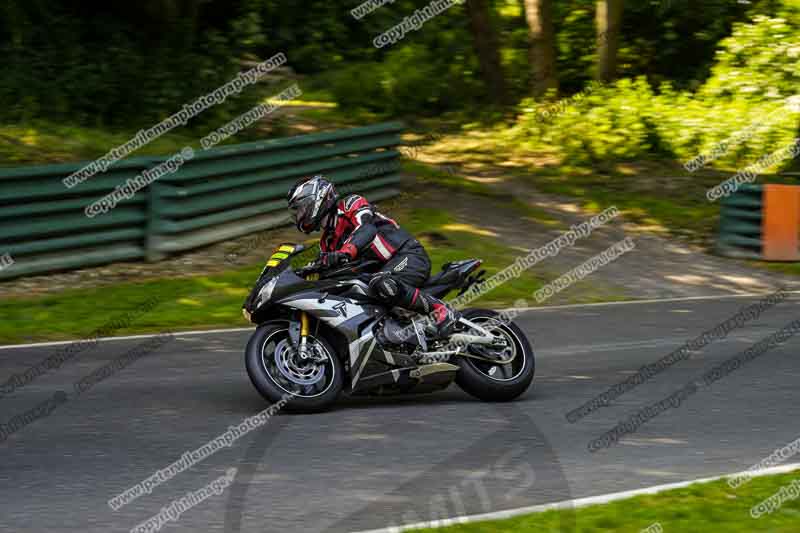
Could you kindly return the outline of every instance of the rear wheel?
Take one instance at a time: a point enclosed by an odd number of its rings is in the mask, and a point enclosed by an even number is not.
[[[286,323],[268,323],[259,327],[250,339],[246,349],[246,368],[252,383],[263,397],[273,403],[288,397],[287,410],[299,412],[314,412],[326,409],[335,401],[343,387],[343,366],[330,344],[322,337],[307,336],[307,348],[317,361],[311,358],[302,359],[290,342],[289,331]]]
[[[485,401],[509,401],[515,399],[527,390],[533,380],[535,372],[534,353],[526,336],[515,323],[501,320],[500,314],[492,310],[480,309],[470,309],[463,312],[462,316],[499,336],[503,340],[498,346],[472,345],[467,347],[468,354],[478,357],[458,356],[459,371],[456,378],[458,385],[469,394]]]

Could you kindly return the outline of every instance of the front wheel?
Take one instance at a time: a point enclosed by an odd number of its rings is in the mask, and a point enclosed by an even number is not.
[[[456,378],[457,384],[469,394],[484,401],[509,401],[515,399],[527,390],[533,380],[535,372],[534,353],[526,336],[518,326],[510,321],[502,320],[499,312],[483,309],[470,309],[463,312],[462,316],[499,336],[503,339],[502,345],[492,347],[471,345],[467,347],[468,354],[460,356],[458,362],[460,369]]]
[[[343,366],[330,344],[322,337],[307,336],[307,347],[320,362],[310,359],[301,359],[291,342],[287,323],[267,323],[258,327],[248,343],[245,356],[246,368],[251,381],[260,394],[271,403],[275,403],[283,398],[287,398],[286,409],[297,412],[314,412],[326,409],[336,400],[343,387]]]

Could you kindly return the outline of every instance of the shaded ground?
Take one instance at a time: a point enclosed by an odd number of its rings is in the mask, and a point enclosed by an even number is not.
[[[636,249],[593,273],[587,280],[592,284],[615,288],[628,298],[648,298],[767,292],[780,285],[797,288],[800,284],[797,277],[753,267],[746,262],[715,256],[706,252],[702,246],[667,236],[656,228],[630,222],[626,211],[608,225],[594,231],[591,236],[534,267],[561,275],[628,236],[636,241]],[[564,232],[572,225],[586,220],[593,214],[581,208],[573,199],[541,193],[523,180],[505,178],[502,170],[466,173],[465,177],[487,187],[493,195],[506,194],[514,201],[530,208],[531,214],[521,217],[515,212],[495,206],[486,198],[462,193],[452,187],[445,193],[428,193],[416,196],[422,204],[445,205],[463,220],[470,220],[495,235],[497,239],[523,252],[544,245]],[[573,287],[554,297],[547,303],[563,303],[578,298]]]
[[[44,276],[34,280],[21,280],[15,288],[19,291],[38,292],[32,296],[0,298],[0,344],[93,337],[96,332],[105,336],[182,330],[236,327],[246,324],[241,312],[241,305],[263,268],[265,259],[279,242],[296,242],[302,235],[291,229],[282,229],[236,243],[228,243],[175,259],[162,268],[157,265],[119,265],[60,275]],[[423,206],[405,196],[380,207],[399,219],[404,227],[424,244],[436,269],[446,263],[472,257],[483,258],[485,271],[491,275],[515,261],[519,252],[493,238],[489,231],[457,218],[448,211]],[[496,308],[510,307],[520,299],[528,299],[545,284],[545,270],[531,269],[473,302],[473,306]],[[582,301],[606,300],[616,295],[594,291],[594,283],[578,293]],[[316,250],[312,247],[294,261],[296,267],[313,258]],[[153,301],[158,303],[153,309],[143,304]],[[137,268],[136,277],[131,277],[131,268]]]
[[[80,289],[109,286],[124,282],[182,277],[225,272],[233,268],[252,264],[261,260],[266,261],[267,257],[275,247],[284,242],[301,242],[303,236],[292,227],[286,226],[234,239],[190,252],[178,255],[156,263],[132,262],[118,263],[66,272],[38,275],[0,282],[0,298],[32,296],[57,293],[67,289]]]
[[[799,277],[792,275],[795,265],[759,264],[712,255],[708,250],[713,246],[718,207],[705,201],[704,192],[707,183],[716,183],[721,175],[710,172],[703,176],[665,178],[653,164],[626,165],[618,171],[630,177],[580,175],[585,169],[564,169],[560,177],[550,166],[553,162],[545,159],[525,160],[510,154],[503,162],[484,142],[445,139],[415,153],[419,161],[436,166],[441,171],[428,173],[428,180],[448,187],[450,191],[446,204],[464,216],[470,216],[495,233],[499,239],[525,250],[541,246],[568,228],[611,206],[617,206],[623,214],[607,226],[596,230],[591,236],[546,262],[547,269],[565,272],[627,236],[634,238],[637,249],[591,275],[591,282],[622,286],[627,297],[642,298],[730,294],[768,291],[779,285],[798,287]],[[485,195],[504,198],[532,211],[532,215],[520,219],[502,210],[486,209],[480,203],[459,201],[458,191],[478,188]],[[458,176],[451,175],[455,166]]]
[[[558,277],[627,236],[634,238],[636,249],[597,271],[577,286],[568,289],[549,300],[550,304],[608,299],[689,296],[766,292],[781,284],[790,287],[800,286],[797,278],[787,274],[754,268],[745,262],[710,255],[697,245],[667,237],[650,227],[631,223],[623,210],[623,215],[562,252],[534,267],[547,281]],[[536,247],[543,246],[573,225],[587,220],[592,215],[569,198],[543,194],[519,179],[492,183],[497,178],[486,172],[466,174],[487,188],[469,193],[452,185],[420,184],[409,177],[405,187],[408,192],[402,198],[381,202],[380,207],[403,221],[410,207],[445,210],[458,221],[452,229],[491,238],[524,254]],[[23,278],[0,283],[0,297],[52,294],[65,289],[100,287],[121,282],[212,274],[260,262],[281,242],[303,242],[307,237],[288,226],[232,240],[156,263],[121,263],[95,268]],[[444,244],[434,235],[425,235],[429,247]],[[492,261],[492,257],[482,257],[486,261]]]
[[[461,135],[429,133],[425,137],[436,142],[405,149],[407,178],[404,197],[380,204],[401,221],[410,214],[410,206],[446,211],[456,217],[457,230],[493,238],[523,254],[552,240],[573,225],[614,204],[624,215],[558,255],[534,267],[544,281],[554,279],[629,235],[635,239],[637,249],[594,273],[586,280],[552,298],[548,303],[740,293],[769,291],[777,285],[798,286],[798,277],[790,275],[794,267],[757,268],[746,262],[713,256],[707,252],[712,243],[717,207],[704,201],[702,190],[722,177],[719,172],[697,173],[693,176],[664,177],[677,169],[653,163],[622,164],[610,169],[570,168],[546,154],[509,154],[494,143],[491,133],[472,131]],[[155,263],[124,263],[0,282],[0,297],[52,294],[67,289],[98,287],[129,281],[213,274],[258,263],[280,242],[302,242],[305,237],[289,226],[240,238]],[[352,125],[349,117],[329,102],[297,101],[279,109],[258,126],[264,132],[278,130],[293,135]],[[423,235],[431,247],[448,245],[435,234]],[[408,134],[407,141],[425,140],[422,135]]]

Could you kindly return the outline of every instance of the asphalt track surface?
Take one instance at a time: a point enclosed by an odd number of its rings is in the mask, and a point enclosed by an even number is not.
[[[454,386],[440,393],[410,397],[345,399],[331,412],[314,415],[279,414],[262,427],[115,512],[106,501],[267,406],[250,385],[243,367],[243,350],[248,331],[181,336],[78,396],[72,384],[143,341],[117,340],[102,343],[0,399],[0,422],[4,423],[64,390],[68,401],[0,442],[0,532],[127,532],[185,493],[199,489],[232,468],[238,468],[234,484],[163,527],[164,531],[298,532],[351,531],[508,509],[729,473],[745,469],[799,437],[800,335],[784,343],[648,422],[616,445],[590,454],[587,443],[642,407],[662,399],[800,316],[796,294],[759,317],[576,423],[567,423],[564,414],[733,315],[743,306],[759,298],[745,298],[562,308],[527,312],[517,321],[533,340],[538,364],[535,386],[517,402],[501,405],[481,404]],[[0,349],[0,383],[53,353],[57,346]],[[573,530],[567,518],[561,530]]]

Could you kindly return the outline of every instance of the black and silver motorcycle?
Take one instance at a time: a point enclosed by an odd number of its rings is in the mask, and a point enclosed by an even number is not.
[[[469,394],[486,401],[509,401],[521,395],[531,384],[535,370],[534,354],[527,338],[520,328],[494,311],[486,309],[466,309],[449,339],[435,339],[425,317],[399,308],[389,309],[370,296],[367,279],[380,265],[374,261],[353,262],[334,269],[324,269],[318,260],[295,271],[290,260],[305,249],[302,245],[283,244],[273,253],[243,306],[244,317],[258,326],[246,347],[246,368],[252,382],[261,395],[273,403],[290,396],[286,409],[304,412],[318,411],[329,407],[341,393],[380,395],[431,392],[446,388],[454,381]],[[465,291],[482,280],[481,261],[472,259],[445,264],[442,271],[429,279],[422,290],[440,299],[455,290]]]

